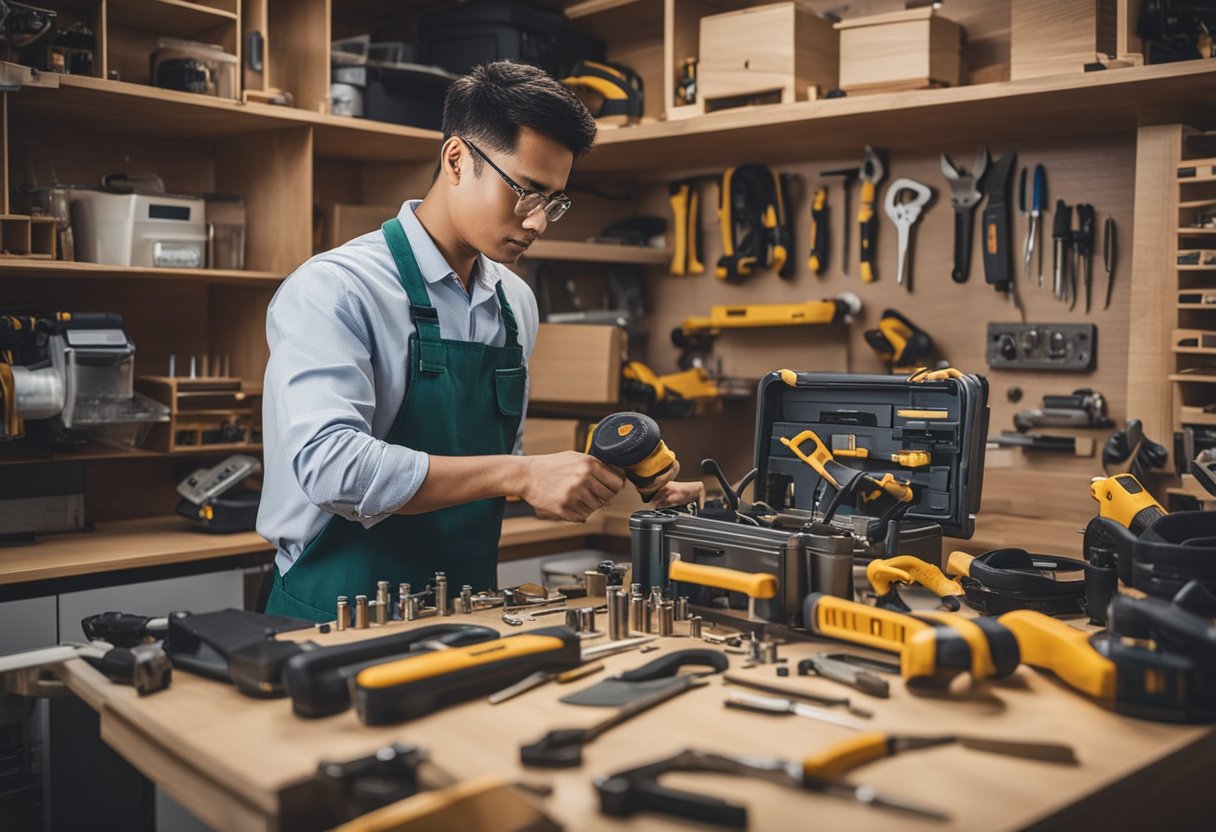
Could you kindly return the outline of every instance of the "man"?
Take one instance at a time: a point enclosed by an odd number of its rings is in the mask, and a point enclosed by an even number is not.
[[[610,502],[625,484],[622,472],[578,451],[530,457],[519,455],[528,384],[526,366],[538,329],[536,300],[526,284],[502,264],[514,263],[572,204],[564,192],[573,162],[592,148],[595,122],[573,92],[532,66],[497,61],[452,83],[445,102],[442,146],[436,177],[423,201],[409,201],[382,228],[308,260],[280,287],[268,309],[267,332],[271,353],[264,384],[265,482],[257,528],[277,548],[275,578],[266,611],[320,621],[333,619],[337,595],[372,594],[379,579],[422,586],[437,571],[446,572],[450,586],[494,587],[504,497],[519,496],[543,518],[580,522]],[[656,484],[656,504],[678,504],[698,497],[699,483],[673,483],[678,467]]]

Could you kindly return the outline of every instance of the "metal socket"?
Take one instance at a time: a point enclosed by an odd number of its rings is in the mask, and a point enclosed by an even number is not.
[[[754,633],[752,633],[750,638],[747,642],[747,654],[748,660],[757,663],[762,663],[763,654],[761,642],[758,641]]]
[[[409,605],[409,597],[411,594],[411,585],[406,582],[399,583],[398,596],[398,618],[401,620],[411,620],[407,618],[407,609]]]
[[[596,628],[595,613],[595,608],[591,606],[582,608],[578,611],[579,627],[579,631],[588,633],[595,632]]]
[[[660,604],[658,611],[658,635],[663,636],[672,636],[674,633],[674,603],[670,601],[665,601]]]
[[[689,619],[689,600],[688,596],[680,596],[676,601],[675,614],[676,620],[682,621]]]
[[[350,622],[350,610],[347,596],[337,596],[336,621],[336,629],[342,631],[347,630]]]
[[[416,596],[410,595],[406,600],[404,620],[413,621],[417,619],[420,611],[420,599]]]
[[[462,585],[459,598],[460,602],[459,613],[463,615],[467,615],[472,613],[472,587],[469,585]]]
[[[615,641],[625,639],[628,634],[628,607],[622,586],[609,586],[606,591],[607,627],[609,639]]]
[[[691,638],[698,639],[702,638],[702,631],[703,617],[696,615],[694,615],[689,618],[689,634]]]
[[[365,629],[369,628],[369,622],[368,597],[365,595],[357,595],[355,599],[354,629]]]
[[[778,661],[778,646],[776,642],[763,642],[763,662],[767,664],[776,664]]]
[[[580,619],[579,610],[574,608],[565,609],[565,625],[572,630],[576,632],[580,632]]]
[[[646,603],[644,598],[639,593],[629,599],[628,618],[628,629],[633,632],[638,633],[642,633],[646,632]]]

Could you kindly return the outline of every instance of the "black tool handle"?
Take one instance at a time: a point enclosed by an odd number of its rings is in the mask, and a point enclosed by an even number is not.
[[[709,649],[688,649],[671,653],[653,660],[646,664],[615,676],[618,681],[635,682],[649,681],[674,676],[683,666],[705,666],[710,668],[716,673],[726,671],[729,666],[729,660],[722,652]]]
[[[876,244],[878,220],[876,212],[871,212],[867,218],[859,223],[860,255],[860,272],[863,282],[871,282],[876,278],[875,263]]]
[[[662,785],[655,779],[615,776],[596,780],[595,786],[600,799],[601,813],[617,817],[627,817],[639,812],[652,812],[725,827],[743,829],[747,828],[747,810],[745,806],[728,803],[713,796],[669,788]]]
[[[956,208],[954,214],[954,264],[951,278],[957,283],[965,283],[969,280],[974,220],[974,215],[971,208]]]
[[[1007,205],[994,205],[990,203],[985,208],[983,215],[982,235],[983,257],[986,282],[1002,288],[1007,287],[1012,279],[1011,252],[1011,216]]]

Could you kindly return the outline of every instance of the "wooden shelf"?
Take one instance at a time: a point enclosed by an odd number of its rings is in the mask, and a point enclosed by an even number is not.
[[[1178,271],[1183,272],[1216,271],[1216,264],[1211,265],[1180,265],[1174,266]]]
[[[161,451],[142,448],[123,450],[101,446],[87,447],[75,452],[52,453],[26,447],[18,449],[7,447],[0,448],[0,467],[55,462],[87,462],[99,460],[136,460],[191,457],[224,456],[236,453],[262,453],[262,444],[250,445],[219,444],[166,451]]]
[[[259,287],[273,287],[282,281],[285,276],[274,272],[246,270],[184,269],[113,266],[93,263],[57,261],[39,261],[16,259],[0,259],[0,279],[19,279],[24,278],[39,279],[56,278],[112,280],[117,279],[148,279],[232,285],[247,285]]]
[[[953,141],[1000,141],[1008,145],[1031,140],[1134,131],[1139,124],[1211,119],[1216,95],[1216,58],[933,90],[907,91],[726,110],[700,117],[602,132],[595,148],[580,165],[580,169],[667,172],[761,160],[772,162],[842,154],[859,155],[864,144],[885,147],[938,147],[946,135]]]
[[[670,262],[671,254],[669,250],[642,246],[620,245],[571,241],[547,240],[541,239],[532,244],[525,256],[529,260],[552,260],[651,265],[665,265]]]
[[[1177,231],[1178,235],[1183,236],[1201,236],[1216,235],[1216,228],[1208,228],[1179,228]]]
[[[1174,382],[1185,383],[1208,384],[1216,384],[1216,375],[1205,375],[1180,373],[1170,375],[1169,380]]]
[[[1185,177],[1181,177],[1176,181],[1181,185],[1194,184],[1211,183],[1216,182],[1216,175],[1205,175],[1207,176]]]
[[[564,12],[567,19],[574,20],[633,5],[641,6],[642,2],[648,5],[658,5],[648,0],[580,0],[566,6]]]
[[[313,151],[320,157],[361,161],[419,161],[435,157],[441,144],[441,132],[256,103],[245,104],[220,98],[129,83],[80,76],[43,74],[40,81],[46,85],[26,87],[9,96],[10,117],[20,123],[24,118],[46,123],[61,123],[65,113],[94,130],[112,133],[136,133],[163,138],[219,139],[293,127],[313,127]]]
[[[152,32],[159,36],[192,39],[213,31],[220,25],[237,23],[237,15],[233,12],[181,0],[107,0],[107,14],[111,22],[119,22],[122,27]]]

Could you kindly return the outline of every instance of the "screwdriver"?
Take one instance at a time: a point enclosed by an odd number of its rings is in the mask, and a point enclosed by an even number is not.
[[[1076,206],[1078,228],[1074,237],[1074,254],[1082,268],[1086,297],[1085,312],[1089,313],[1091,309],[1092,291],[1092,255],[1095,243],[1095,212],[1093,206],[1089,204],[1080,204]]]
[[[835,743],[803,760],[803,770],[806,777],[838,778],[865,764],[905,752],[952,744],[957,744],[969,749],[1045,762],[1074,765],[1078,763],[1072,746],[1048,742],[1020,741],[962,735],[918,736],[891,736],[878,732],[867,732]]]
[[[816,189],[812,202],[810,232],[810,253],[808,261],[808,267],[814,274],[822,274],[826,268],[828,263],[830,234],[829,225],[829,213],[827,203],[827,187],[820,185]]]
[[[1053,294],[1059,300],[1067,299],[1068,250],[1071,236],[1072,218],[1072,208],[1061,199],[1056,204],[1053,222]]]

